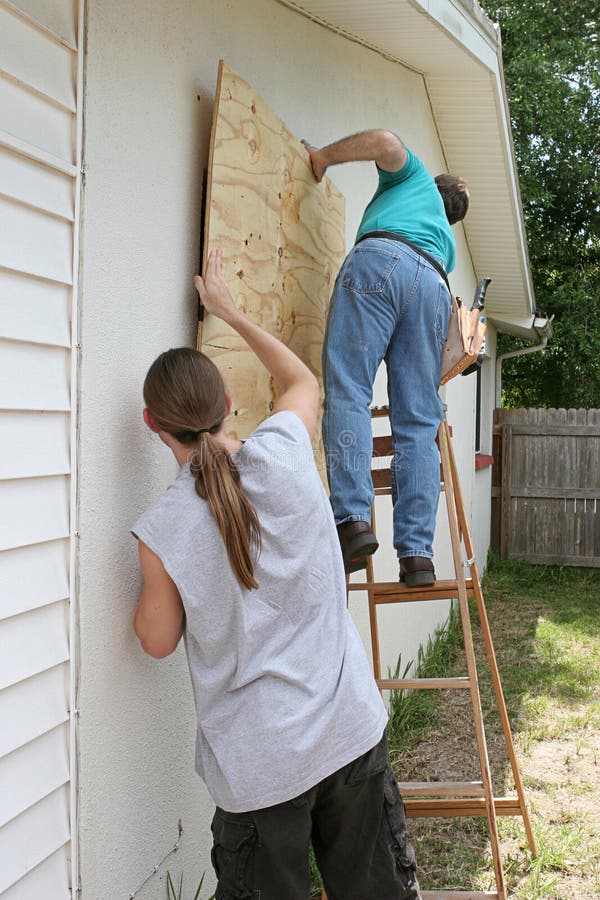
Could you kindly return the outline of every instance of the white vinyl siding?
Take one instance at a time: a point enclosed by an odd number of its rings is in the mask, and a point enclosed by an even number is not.
[[[17,411],[19,412],[5,412],[0,418],[0,444],[2,451],[0,458],[0,479],[34,477],[38,475],[40,467],[40,453],[44,456],[44,470],[47,475],[68,474],[70,465],[68,415],[58,412]]]
[[[38,23],[39,30],[46,31],[53,40],[71,49],[75,49],[77,42],[78,10],[78,0],[19,0],[17,4],[9,3],[10,8],[14,5],[26,20]]]
[[[38,163],[10,152],[0,146],[0,194],[10,195],[14,202],[19,202],[68,221],[73,221],[74,211],[72,179],[66,174],[41,167]]]
[[[3,862],[0,874],[0,897],[4,890],[20,880],[26,882],[27,878],[23,879],[23,875],[33,869],[58,850],[62,849],[66,852],[66,845],[69,840],[69,822],[68,815],[69,803],[68,788],[63,786],[37,802],[2,827],[1,837],[2,843],[10,847],[10,853],[3,854]],[[45,892],[39,896],[46,898],[49,895]]]
[[[0,269],[0,318],[2,335],[7,339],[69,347],[71,342],[70,323],[71,295],[70,286],[31,278],[21,274],[10,272]],[[3,165],[0,160],[0,172]]]
[[[0,691],[0,721],[10,724],[10,728],[0,729],[0,757],[3,757],[45,733],[68,721],[67,700],[68,702],[67,664],[61,664]]]
[[[72,746],[71,719],[72,694],[71,649],[74,485],[72,467],[74,422],[73,346],[76,275],[74,258],[77,239],[80,127],[77,107],[80,79],[77,45],[79,13],[77,0],[0,0],[0,323],[0,895],[3,900],[66,900],[71,897]]]
[[[0,245],[0,266],[20,271],[43,278],[69,284],[71,279],[72,237],[72,226],[69,222],[44,214],[39,210],[0,198],[0,218],[3,223],[3,239]]]
[[[51,900],[64,900],[71,897],[69,885],[68,863],[63,848],[59,848],[31,871],[27,878],[19,881],[2,894],[2,900]]]
[[[37,345],[27,342],[5,342],[0,337],[0,409],[14,410],[38,409],[42,411],[70,410],[70,395],[69,374],[70,352],[64,348]]]
[[[65,784],[69,779],[68,748],[65,730],[60,727],[46,733],[19,750],[0,761],[0,793],[3,797],[3,807],[0,825],[4,825],[24,811]],[[44,766],[39,765],[40,757],[45,760]]]

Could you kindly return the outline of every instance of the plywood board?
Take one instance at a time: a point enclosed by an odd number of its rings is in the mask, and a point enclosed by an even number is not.
[[[222,247],[228,284],[236,303],[255,321],[286,344],[308,365],[321,382],[321,355],[327,309],[334,281],[345,253],[345,202],[343,196],[327,178],[320,184],[315,183],[307,153],[300,142],[250,85],[221,61],[219,68],[208,177],[204,249],[205,261],[211,248]],[[266,370],[232,329],[208,314],[199,329],[198,346],[218,364],[233,400],[233,414],[228,423],[230,432],[243,440],[271,411],[279,393]],[[318,466],[323,473],[324,459],[319,427],[313,444]]]

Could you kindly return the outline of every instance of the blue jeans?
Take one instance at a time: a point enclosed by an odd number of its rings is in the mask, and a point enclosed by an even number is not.
[[[440,275],[425,259],[409,247],[390,239],[368,238],[352,249],[340,269],[329,308],[323,355],[325,394],[323,433],[332,506],[336,523],[371,520],[371,506],[374,497],[371,474],[372,436],[370,408],[374,378],[381,361],[385,359],[388,378],[388,394],[394,454],[392,465],[392,490],[394,525],[394,546],[400,559],[411,556],[431,557],[440,484],[439,457],[435,439],[442,416],[442,403],[438,393],[442,350],[450,316],[450,294]]]

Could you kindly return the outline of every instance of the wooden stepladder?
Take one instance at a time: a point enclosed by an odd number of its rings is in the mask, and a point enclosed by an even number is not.
[[[430,586],[409,588],[400,582],[377,582],[374,577],[373,559],[368,556],[366,582],[348,583],[348,591],[362,591],[368,593],[369,615],[374,675],[380,690],[457,689],[470,691],[481,776],[481,781],[454,782],[398,783],[410,818],[432,817],[482,816],[487,818],[496,886],[496,891],[422,891],[423,900],[465,898],[492,898],[507,900],[497,827],[497,815],[522,816],[531,853],[536,854],[536,845],[516,755],[479,577],[474,557],[473,545],[464,507],[448,425],[444,419],[439,428],[437,439],[441,463],[441,488],[446,500],[455,574],[455,579],[439,581]],[[380,604],[429,601],[452,598],[458,603],[466,656],[467,676],[452,678],[382,678],[377,613]],[[484,643],[516,791],[516,797],[495,797],[491,778],[469,611],[469,597],[475,598]],[[391,494],[391,459],[393,452],[391,436],[374,437],[374,457],[390,458],[385,468],[373,468],[372,473],[375,496]],[[373,418],[388,417],[387,407],[372,410]],[[373,531],[376,526],[373,506]],[[463,564],[463,551],[467,560]]]

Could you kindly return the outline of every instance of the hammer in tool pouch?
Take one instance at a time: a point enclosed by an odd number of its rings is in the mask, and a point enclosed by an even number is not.
[[[471,308],[467,309],[461,299],[451,293],[451,311],[447,335],[443,350],[440,384],[444,384],[458,374],[469,374],[482,364],[485,348],[485,336],[486,330],[485,317],[481,315],[484,305],[485,295],[491,278],[482,278],[478,283]]]

